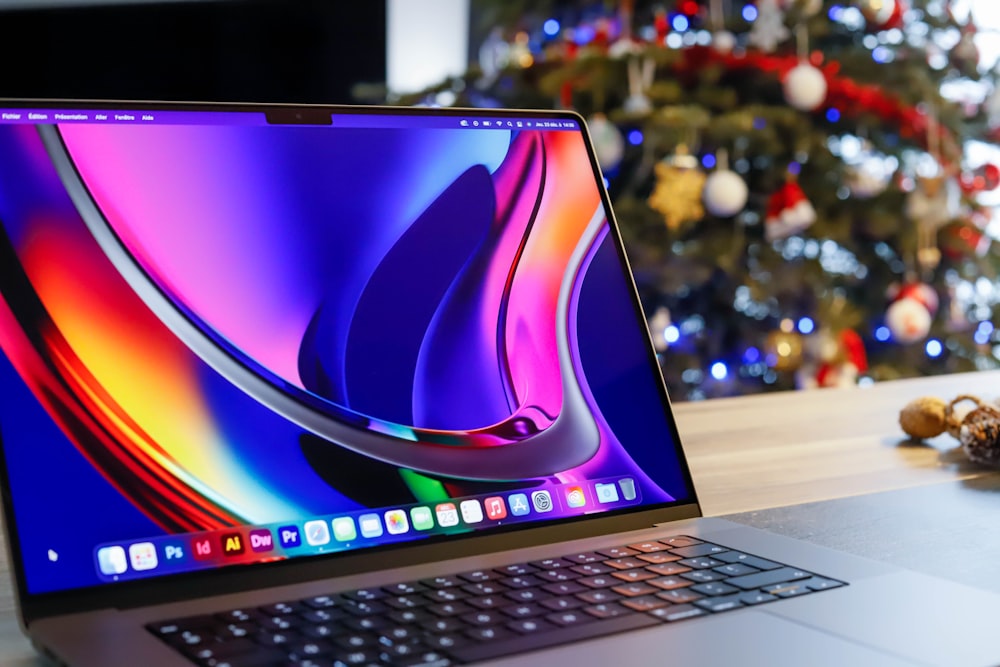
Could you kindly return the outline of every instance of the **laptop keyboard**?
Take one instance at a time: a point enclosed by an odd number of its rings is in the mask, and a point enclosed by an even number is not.
[[[842,582],[685,535],[619,547],[368,589],[345,591],[262,606],[149,624],[146,628],[196,663],[205,667],[344,667],[356,665],[386,665],[442,667],[491,659],[536,649],[738,609],[844,586]]]

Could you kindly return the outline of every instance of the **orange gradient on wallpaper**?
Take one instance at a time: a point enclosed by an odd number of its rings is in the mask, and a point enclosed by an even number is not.
[[[82,384],[84,377],[92,378],[98,386],[86,386],[89,400],[101,411],[100,418],[131,439],[127,445],[138,448],[161,467],[194,488],[225,488],[235,466],[224,452],[205,405],[201,401],[195,369],[185,349],[130,290],[89,242],[67,228],[39,223],[35,234],[27,241],[22,251],[23,265],[56,327],[83,368],[68,367]]]
[[[541,407],[551,414],[559,414],[562,402],[561,374],[558,368],[558,325],[553,314],[558,312],[559,293],[573,253],[601,204],[599,191],[594,186],[591,164],[582,139],[577,133],[544,133],[549,178],[538,211],[538,219],[545,222],[534,227],[526,243],[511,285],[509,318],[506,324],[511,372],[519,402],[528,402]],[[532,378],[539,386],[527,386],[518,379]],[[566,186],[587,182],[587,187],[581,190]],[[552,367],[550,372],[539,372],[538,368]]]

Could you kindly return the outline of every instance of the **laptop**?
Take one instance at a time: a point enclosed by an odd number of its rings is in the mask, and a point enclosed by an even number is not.
[[[42,655],[71,667],[174,666],[549,664],[985,665],[1000,662],[994,627],[998,596],[699,515],[701,511],[618,232],[583,120],[571,112],[280,106],[3,101],[0,105],[0,432],[6,536],[23,629]]]

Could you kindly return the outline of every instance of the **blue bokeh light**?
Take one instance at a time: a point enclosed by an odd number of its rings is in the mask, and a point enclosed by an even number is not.
[[[710,371],[713,378],[720,381],[725,379],[728,375],[728,368],[725,363],[720,361],[712,364]]]
[[[628,133],[628,140],[630,144],[635,145],[640,145],[644,139],[643,134],[640,130],[634,129]]]
[[[555,19],[549,19],[544,22],[543,26],[543,30],[546,35],[550,37],[556,36],[560,31],[561,26],[559,22]]]
[[[665,328],[663,332],[663,338],[668,344],[672,344],[678,341],[680,337],[680,330],[674,325],[670,325]]]
[[[826,118],[829,122],[834,123],[839,121],[841,117],[841,113],[838,109],[834,108],[829,108],[826,113]]]
[[[679,14],[672,17],[671,24],[674,30],[678,32],[682,32],[687,31],[690,27],[690,21],[686,16]]]
[[[797,322],[797,327],[800,333],[807,335],[813,332],[815,328],[815,323],[811,318],[807,317],[803,317]]]
[[[926,342],[925,349],[926,353],[929,357],[934,358],[939,357],[943,352],[943,346],[940,340],[935,339],[931,339]]]
[[[709,153],[703,156],[701,161],[704,168],[709,169],[714,168],[717,162],[716,158],[713,154]]]
[[[746,22],[752,22],[756,20],[758,16],[758,11],[755,6],[751,5],[745,5],[742,10],[742,16]]]
[[[889,328],[885,326],[880,326],[875,330],[874,335],[876,339],[881,342],[887,342],[891,337],[891,332]]]
[[[744,352],[743,359],[746,364],[753,364],[757,362],[761,359],[761,353],[759,349],[751,346]]]

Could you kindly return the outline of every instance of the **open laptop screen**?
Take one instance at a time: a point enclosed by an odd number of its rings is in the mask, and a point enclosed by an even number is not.
[[[581,127],[573,115],[330,109],[313,124],[273,124],[262,109],[96,109],[82,105],[70,109],[0,109],[0,428],[16,535],[29,593],[40,593],[223,566],[337,552],[688,501],[691,492],[634,296]]]

